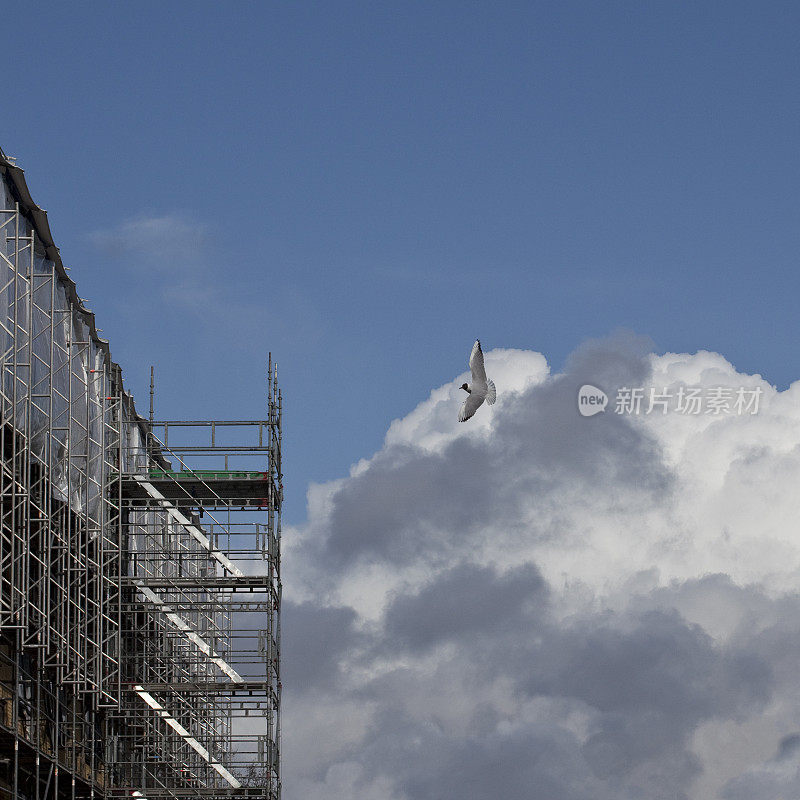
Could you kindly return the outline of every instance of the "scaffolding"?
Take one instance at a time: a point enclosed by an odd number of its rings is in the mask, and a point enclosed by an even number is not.
[[[266,369],[266,412],[261,420],[155,421],[152,402],[149,421],[139,416],[107,347],[61,261],[44,214],[31,200],[21,170],[0,151],[0,580],[0,798],[47,800],[51,798],[280,798],[280,626],[281,397],[271,356]]]

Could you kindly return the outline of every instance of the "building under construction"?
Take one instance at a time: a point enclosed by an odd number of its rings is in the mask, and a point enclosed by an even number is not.
[[[46,214],[32,201],[21,169],[0,150],[0,516],[0,798],[219,798],[280,798],[279,741],[281,402],[275,367],[265,362],[264,418],[244,421],[153,420],[151,387],[149,420],[140,416],[89,310],[85,307],[51,237]]]

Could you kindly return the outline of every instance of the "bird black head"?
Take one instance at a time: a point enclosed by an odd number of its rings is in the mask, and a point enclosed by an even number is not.
[[[467,383],[464,383],[460,388],[468,392],[469,393],[471,393],[471,390],[469,388]]]

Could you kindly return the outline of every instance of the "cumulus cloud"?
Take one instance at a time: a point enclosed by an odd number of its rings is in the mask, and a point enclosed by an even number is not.
[[[800,477],[800,384],[779,392],[757,375],[742,375],[718,353],[653,355],[649,341],[623,334],[581,346],[560,373],[552,373],[540,353],[499,349],[486,354],[487,371],[498,386],[498,403],[462,426],[456,420],[462,374],[432,393],[406,418],[391,423],[382,450],[353,466],[349,476],[309,489],[308,522],[285,535],[284,779],[286,796],[394,800],[504,797],[511,800],[776,798],[796,794],[800,771],[797,725],[800,683],[795,676],[800,650],[800,546],[793,531],[800,504],[793,489]],[[689,386],[733,396],[739,388],[761,392],[757,414],[660,413],[618,414],[613,408],[588,419],[577,414],[577,389],[586,382],[602,387],[611,398],[631,386],[674,396]]]

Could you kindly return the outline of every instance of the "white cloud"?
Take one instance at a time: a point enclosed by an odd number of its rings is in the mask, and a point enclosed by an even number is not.
[[[786,746],[779,762],[774,755],[781,741],[793,734],[800,698],[795,668],[800,651],[799,538],[800,384],[780,393],[759,376],[743,375],[717,353],[650,355],[641,341],[623,336],[587,344],[572,356],[564,373],[551,375],[541,354],[513,349],[486,353],[487,371],[498,385],[498,403],[462,426],[456,422],[462,376],[435,390],[408,416],[391,424],[382,450],[359,463],[348,477],[310,489],[308,524],[287,532],[284,575],[287,709],[284,730],[303,729],[302,742],[286,734],[286,798],[317,796],[415,800],[422,797],[588,798],[736,798],[757,785],[791,788],[797,779],[796,748]],[[761,406],[757,415],[603,414],[583,419],[575,406],[578,386],[589,382],[613,395],[621,386],[677,390],[680,385],[761,389]],[[317,655],[298,649],[304,633],[319,638],[319,624],[339,626]],[[293,684],[300,658],[325,664],[326,679]],[[737,758],[713,753],[716,736]],[[327,741],[340,724],[341,747]]]
[[[292,340],[303,340],[306,344],[321,341],[325,334],[325,316],[310,297],[298,287],[280,282],[270,287],[271,299],[268,313],[263,294],[263,285],[250,281],[245,285],[236,280],[236,250],[229,247],[225,236],[210,225],[187,214],[170,213],[166,214],[140,214],[110,228],[89,233],[89,241],[110,267],[121,273],[138,296],[147,300],[146,305],[157,304],[158,316],[167,312],[192,313],[200,316],[203,328],[213,330],[221,326],[231,330],[232,341],[238,342],[273,338],[288,330],[292,330]],[[124,298],[127,293],[118,286],[118,291]],[[142,313],[140,303],[136,313]]]
[[[89,240],[102,256],[117,268],[125,270],[129,277],[147,286],[149,300],[158,299],[172,308],[193,309],[200,313],[208,313],[218,305],[222,284],[220,267],[214,263],[214,250],[208,226],[188,216],[179,214],[142,215],[129,219],[110,229],[95,231],[89,235]]]
[[[142,215],[127,220],[112,228],[91,233],[88,239],[102,252],[111,258],[134,259],[140,268],[156,271],[190,268],[192,264],[203,258],[208,245],[209,236],[207,226],[187,216],[176,214]]]

